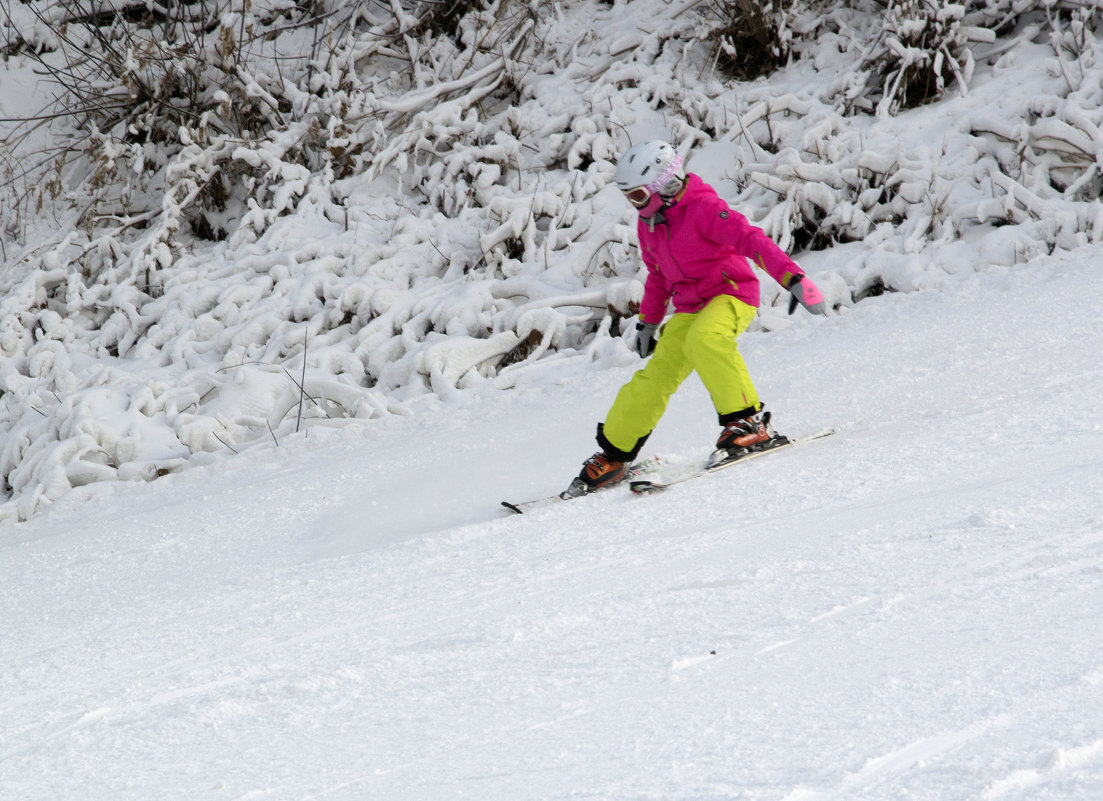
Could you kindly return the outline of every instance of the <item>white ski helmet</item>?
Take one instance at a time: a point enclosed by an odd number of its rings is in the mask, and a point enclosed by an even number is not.
[[[615,178],[618,188],[625,192],[640,187],[645,187],[652,192],[659,192],[674,179],[685,180],[682,158],[670,144],[659,140],[652,140],[631,146],[616,163]]]

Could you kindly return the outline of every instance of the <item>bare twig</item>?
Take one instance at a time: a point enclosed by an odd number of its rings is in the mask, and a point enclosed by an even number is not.
[[[212,432],[213,436],[217,439],[234,454],[240,453],[216,433]]]
[[[299,384],[300,394],[298,409],[298,414],[296,426],[296,433],[298,433],[302,418],[303,403],[305,396],[305,377],[307,361],[307,351],[309,336],[308,330],[304,342],[302,376]]]

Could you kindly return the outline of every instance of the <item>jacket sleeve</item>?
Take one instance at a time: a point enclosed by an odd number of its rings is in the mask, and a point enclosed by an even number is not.
[[[744,216],[729,208],[723,200],[718,198],[698,217],[698,230],[701,236],[716,244],[729,246],[739,255],[746,257],[763,270],[786,289],[794,276],[804,276],[804,271],[759,228],[751,224]]]
[[[660,324],[665,317],[671,293],[666,281],[659,269],[645,260],[647,268],[647,276],[644,287],[644,292],[640,308],[640,318],[644,323]]]

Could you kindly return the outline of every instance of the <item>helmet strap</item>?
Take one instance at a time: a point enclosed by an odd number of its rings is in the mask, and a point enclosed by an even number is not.
[[[643,219],[648,225],[649,231],[653,233],[656,225],[665,223],[666,221],[661,209],[656,211],[653,215]]]

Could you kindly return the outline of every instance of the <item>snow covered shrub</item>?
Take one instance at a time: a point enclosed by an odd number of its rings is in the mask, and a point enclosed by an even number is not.
[[[953,239],[954,228],[949,211],[941,201],[957,179],[952,170],[942,171],[930,152],[904,152],[890,140],[853,129],[842,115],[784,96],[772,102],[799,116],[800,137],[787,138],[768,169],[751,170],[745,201],[758,203],[756,187],[774,195],[758,224],[788,251],[824,250],[835,245],[861,241],[889,230],[901,233],[906,250],[918,252],[931,240]],[[747,128],[754,118],[748,115],[739,123]],[[863,291],[864,278],[855,288]]]
[[[41,68],[54,75],[61,90],[55,113],[72,123],[50,170],[66,174],[61,192],[84,208],[75,225],[90,232],[108,229],[146,228],[160,219],[166,234],[159,238],[169,251],[175,250],[177,233],[187,231],[202,239],[222,239],[245,210],[247,197],[260,194],[273,177],[269,164],[237,154],[237,149],[256,150],[271,131],[303,117],[302,104],[281,86],[275,52],[264,44],[269,32],[305,20],[310,12],[258,3],[245,13],[222,13],[223,6],[210,0],[194,0],[166,10],[158,6],[113,9],[78,0],[63,0],[37,11],[38,21],[53,31],[57,50],[33,53]],[[37,204],[42,204],[44,191],[59,192],[48,184],[38,190]],[[85,271],[96,271],[95,258],[85,260]]]
[[[974,120],[969,128],[984,158],[985,175],[992,188],[993,197],[976,205],[976,219],[1035,225],[1049,245],[1068,248],[1103,240],[1103,85],[1103,46],[1092,29],[1101,22],[1096,6],[1067,3],[1045,11],[1053,57],[1045,64],[1055,92],[1035,95],[1013,125],[989,115]]]
[[[883,39],[863,65],[857,81],[848,89],[848,100],[852,107],[887,115],[928,103],[941,97],[950,83],[955,83],[964,94],[974,67],[973,56],[968,47],[968,32],[962,25],[966,6],[941,0],[891,0],[883,14]]]
[[[702,39],[713,43],[713,62],[721,74],[737,80],[751,80],[770,73],[786,62],[790,54],[792,34],[788,27],[788,7],[793,4],[784,0],[709,0],[704,8],[705,28],[698,36]]]
[[[1098,3],[1085,4],[1071,3],[1072,8],[1065,7],[1063,14],[1048,13],[1047,18],[1051,29],[1050,42],[1055,54],[1056,64],[1068,86],[1069,92],[1075,92],[1082,88],[1087,75],[1096,65],[1094,30],[1103,22],[1103,12]]]
[[[419,20],[406,34],[416,36],[424,33],[441,34],[458,39],[462,22],[465,16],[479,7],[481,0],[424,0],[414,14]]]

